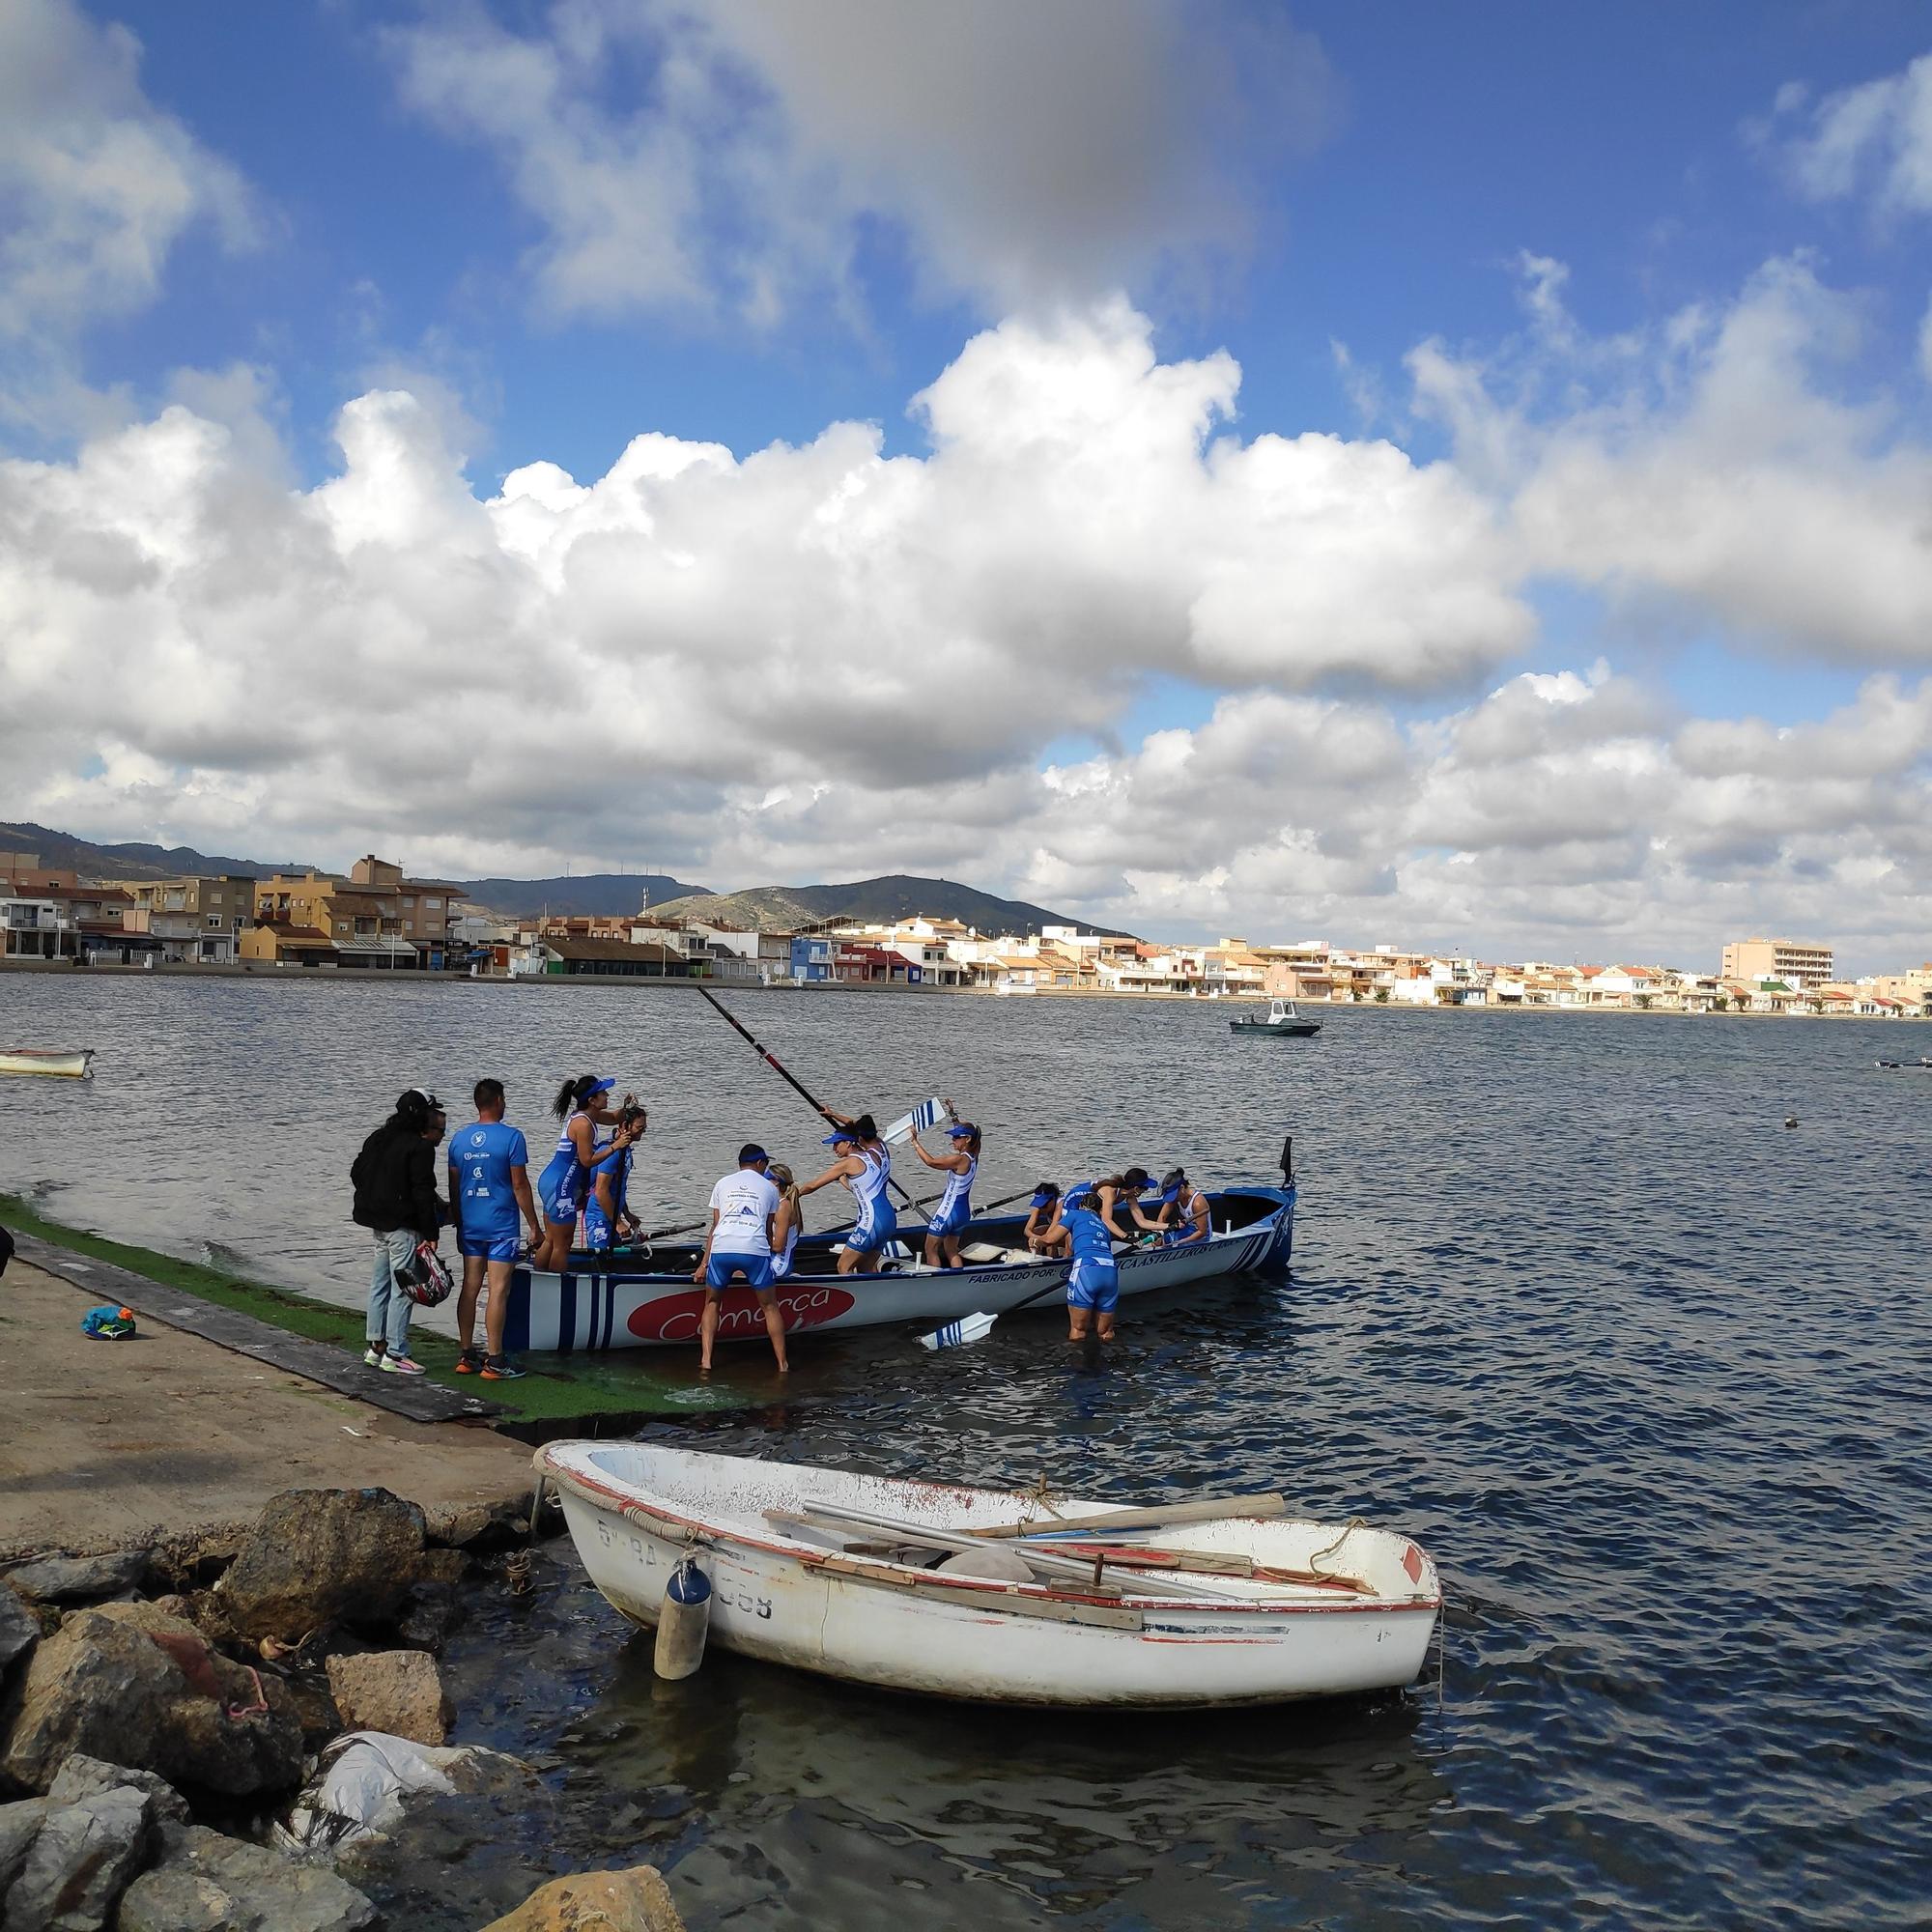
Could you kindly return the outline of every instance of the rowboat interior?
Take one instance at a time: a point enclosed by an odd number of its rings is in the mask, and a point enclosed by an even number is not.
[[[1280,1495],[1210,1498],[1134,1508],[1094,1498],[897,1479],[636,1442],[553,1442],[538,1463],[557,1490],[578,1549],[606,1599],[637,1624],[656,1624],[669,1569],[689,1554],[713,1581],[713,1638],[747,1653],[880,1685],[999,1701],[1151,1705],[1249,1703],[1390,1688],[1411,1681],[1422,1666],[1442,1597],[1435,1564],[1406,1535],[1360,1523],[1319,1522],[1291,1513]]]

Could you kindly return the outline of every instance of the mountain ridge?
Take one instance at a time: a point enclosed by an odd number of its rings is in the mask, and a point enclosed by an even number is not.
[[[647,898],[651,915],[668,909],[685,915],[706,901],[741,900],[736,908],[711,907],[726,919],[746,916],[771,925],[838,917],[883,923],[919,915],[956,920],[985,934],[1037,932],[1048,924],[1081,925],[1082,922],[1025,901],[1004,898],[945,878],[895,873],[843,883],[751,887],[725,895],[664,874],[605,872],[523,880],[500,877],[443,881],[453,894],[506,916],[526,917],[546,912],[560,916],[620,917],[636,913]],[[137,879],[222,873],[262,879],[274,873],[331,869],[298,861],[266,862],[202,853],[194,848],[137,841],[99,843],[30,822],[0,822],[0,850],[35,853],[43,867],[72,870],[88,876]]]

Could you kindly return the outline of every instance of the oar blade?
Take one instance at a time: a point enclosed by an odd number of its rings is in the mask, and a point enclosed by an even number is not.
[[[976,1312],[947,1324],[919,1338],[921,1345],[931,1351],[961,1346],[981,1339],[992,1331],[998,1318],[993,1313]]]
[[[948,1112],[943,1098],[935,1097],[922,1102],[887,1126],[880,1137],[888,1145],[902,1145],[917,1132],[923,1132],[937,1123]]]

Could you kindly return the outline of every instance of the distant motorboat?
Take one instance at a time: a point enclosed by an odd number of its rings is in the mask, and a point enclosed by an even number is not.
[[[1310,1037],[1320,1032],[1321,1022],[1300,1015],[1293,1000],[1272,1000],[1266,1017],[1243,1016],[1229,1021],[1231,1031],[1239,1036],[1262,1036],[1287,1037]]]
[[[88,1077],[95,1050],[63,1050],[25,1048],[0,1048],[0,1074],[37,1075],[77,1078]]]
[[[1009,974],[1001,974],[991,989],[996,996],[1032,996],[1037,990],[1033,984],[1020,982]]]

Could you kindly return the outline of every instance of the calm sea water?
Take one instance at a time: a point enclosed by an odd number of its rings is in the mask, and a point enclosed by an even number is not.
[[[537,1757],[560,1795],[552,1856],[665,1864],[694,1927],[845,1927],[1922,1926],[1928,1919],[1932,1779],[1925,1223],[1932,1073],[1874,1069],[1932,1036],[1875,1024],[1337,1010],[1314,1042],[1235,1041],[1220,1007],[778,994],[738,1000],[752,1027],[833,1103],[886,1110],[946,1093],[987,1129],[986,1193],[1122,1159],[1185,1159],[1204,1179],[1263,1176],[1292,1129],[1304,1180],[1293,1277],[1130,1303],[1123,1342],[1098,1359],[1069,1355],[1052,1317],[1008,1321],[980,1347],[930,1356],[897,1334],[799,1345],[789,1388],[749,1349],[724,1374],[745,1409],[691,1423],[694,1440],[772,1456],[1133,1496],[1276,1486],[1313,1511],[1401,1526],[1437,1556],[1452,1591],[1443,1679],[1375,1703],[1155,1721],[976,1713],[854,1692],[718,1655],[689,1686],[665,1687],[560,1550],[533,1605],[472,1624],[452,1659],[467,1728]],[[654,1109],[636,1193],[666,1220],[690,1217],[748,1134],[808,1167],[816,1156],[812,1117],[689,994],[598,989],[32,980],[0,976],[0,1037],[101,1050],[94,1083],[0,1082],[0,1182],[65,1219],[356,1300],[365,1248],[346,1218],[348,1159],[401,1086],[425,1081],[452,1099],[484,1071],[504,1077],[537,1153],[543,1099],[567,1071],[613,1071]]]

